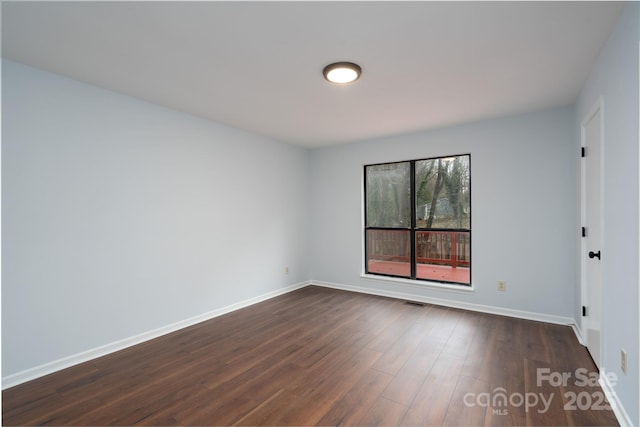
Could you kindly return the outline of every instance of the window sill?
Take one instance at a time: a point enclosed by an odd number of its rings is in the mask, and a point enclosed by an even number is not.
[[[365,279],[385,282],[389,282],[421,288],[429,288],[459,293],[471,293],[475,292],[473,285],[469,286],[465,285],[458,285],[436,282],[393,277],[368,274],[363,273],[359,276]]]

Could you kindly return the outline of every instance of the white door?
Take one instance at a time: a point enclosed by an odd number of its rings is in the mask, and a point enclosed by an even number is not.
[[[582,297],[584,309],[582,326],[582,330],[586,332],[586,345],[594,361],[599,369],[602,353],[602,300],[603,296],[602,279],[602,266],[603,258],[607,256],[601,252],[602,234],[602,197],[601,193],[602,177],[601,165],[602,153],[602,127],[600,102],[585,119],[582,124],[582,142],[584,149],[584,156],[582,160],[582,213],[583,235],[581,248],[582,252]]]

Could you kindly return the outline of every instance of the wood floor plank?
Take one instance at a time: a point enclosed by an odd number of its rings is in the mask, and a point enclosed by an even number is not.
[[[460,315],[465,312],[462,310],[446,308],[440,308],[445,311],[431,331],[431,335],[441,337],[448,340],[451,336],[460,318]]]
[[[360,426],[394,426],[403,425],[400,423],[407,411],[407,407],[397,402],[380,397],[374,404],[370,410],[365,413],[362,417],[355,420],[353,425]]]
[[[541,384],[544,386],[538,386],[539,369],[549,369],[551,373],[556,371],[547,363],[536,359],[525,359],[524,368],[524,377],[525,393],[531,393],[536,395],[545,397],[548,404],[540,402],[534,407],[529,408],[526,412],[527,425],[531,426],[544,425],[548,425],[554,422],[560,425],[569,425],[567,414],[563,407],[563,401],[562,397],[564,390],[564,386],[556,387],[552,386],[550,387],[546,384]]]
[[[346,394],[334,404],[334,405],[318,422],[319,425],[353,425],[370,411],[374,404],[393,377],[389,374],[372,369],[370,369],[357,381],[356,381]]]
[[[616,419],[604,400],[601,408],[571,408],[573,395],[598,399],[602,391],[597,382],[587,385],[570,382],[559,387],[536,383],[541,368],[554,372],[597,371],[585,348],[578,343],[570,327],[430,305],[411,305],[396,299],[309,286],[3,391],[2,425],[443,425],[617,425]],[[495,396],[502,391],[508,396],[535,394],[555,397],[545,412],[509,401],[503,406]],[[484,393],[484,399],[470,405],[464,400]]]
[[[526,390],[524,377],[525,369],[525,356],[519,352],[517,357],[513,357],[513,346],[499,338],[493,341],[494,350],[486,368],[487,375],[481,377],[491,382],[491,404],[485,417],[485,425],[505,426],[526,425],[526,407],[522,405],[518,406],[510,403],[508,398],[518,395],[524,395]],[[492,330],[492,337],[500,336],[494,334],[496,330]]]
[[[43,377],[37,380],[24,383],[2,392],[2,399],[3,407],[7,407],[14,408],[10,414],[3,412],[3,416],[10,415],[15,424],[26,424],[27,420],[33,418],[33,415],[50,403],[50,396],[55,394],[60,389],[75,384],[84,384],[91,383],[93,379],[100,375],[99,370],[94,367],[91,363],[84,363],[71,368],[66,369]]]
[[[423,426],[433,426],[442,425],[462,370],[464,361],[457,358],[444,358],[438,358],[422,386],[416,395],[402,420],[402,425]]]
[[[375,369],[395,375],[405,364],[409,358],[413,355],[416,349],[422,340],[428,333],[421,324],[414,323],[412,326],[408,327],[404,333],[400,336],[388,350],[384,352],[382,356],[376,364]]]
[[[481,379],[461,375],[458,380],[442,423],[445,426],[470,426],[477,425],[481,426],[485,424],[485,418],[487,410],[483,396],[490,396],[490,385]]]
[[[410,405],[418,391],[422,386],[425,380],[439,356],[444,344],[441,340],[427,335],[421,341],[404,365],[394,376],[392,380],[385,389],[382,396],[390,400],[406,405]]]
[[[234,423],[234,425],[244,426],[275,425],[273,421],[281,412],[286,411],[291,402],[297,397],[284,389],[280,389],[274,393],[265,400],[256,406],[250,411]]]
[[[488,328],[479,326],[471,340],[463,368],[462,375],[470,376],[487,381],[491,381],[495,366],[500,363],[501,359],[497,357],[497,350],[499,343],[495,330]]]
[[[291,425],[312,424],[326,413],[347,392],[354,382],[358,381],[370,368],[381,355],[377,352],[365,348],[349,359],[336,358],[337,363],[331,363],[331,372],[335,375],[328,375],[322,370],[310,376],[306,376],[305,387],[293,387],[291,390],[287,389],[283,395],[288,401],[287,410],[279,414],[271,414],[267,416],[260,412],[254,413],[253,417],[261,417],[269,420],[277,425]],[[193,425],[193,419],[181,421]],[[225,417],[216,419],[226,421]],[[288,381],[279,384],[284,386]],[[246,397],[245,393],[232,393],[241,394]],[[266,399],[269,393],[262,397]],[[240,406],[236,401],[235,406]]]

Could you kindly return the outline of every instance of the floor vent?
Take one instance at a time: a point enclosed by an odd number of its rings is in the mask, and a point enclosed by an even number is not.
[[[410,305],[422,307],[426,306],[425,305],[425,303],[413,301],[405,301],[405,304]]]

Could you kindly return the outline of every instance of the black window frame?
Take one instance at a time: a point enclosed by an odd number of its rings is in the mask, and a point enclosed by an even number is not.
[[[364,165],[363,169],[364,195],[364,233],[363,237],[364,245],[364,268],[365,274],[400,279],[406,279],[425,282],[433,282],[464,287],[471,287],[472,269],[472,204],[471,153],[465,153],[463,154],[447,155],[408,160],[377,163]],[[433,228],[417,227],[416,220],[417,215],[415,167],[416,162],[442,159],[468,156],[469,180],[469,228]],[[398,164],[409,163],[410,173],[410,227],[388,227],[368,226],[367,197],[367,168],[375,166]],[[416,247],[416,236],[419,231],[454,232],[468,232],[469,258],[468,262],[469,268],[469,283],[441,280],[430,278],[421,278],[417,277]],[[395,275],[369,271],[369,264],[368,243],[367,238],[369,230],[397,230],[408,231],[410,236],[410,276]]]

